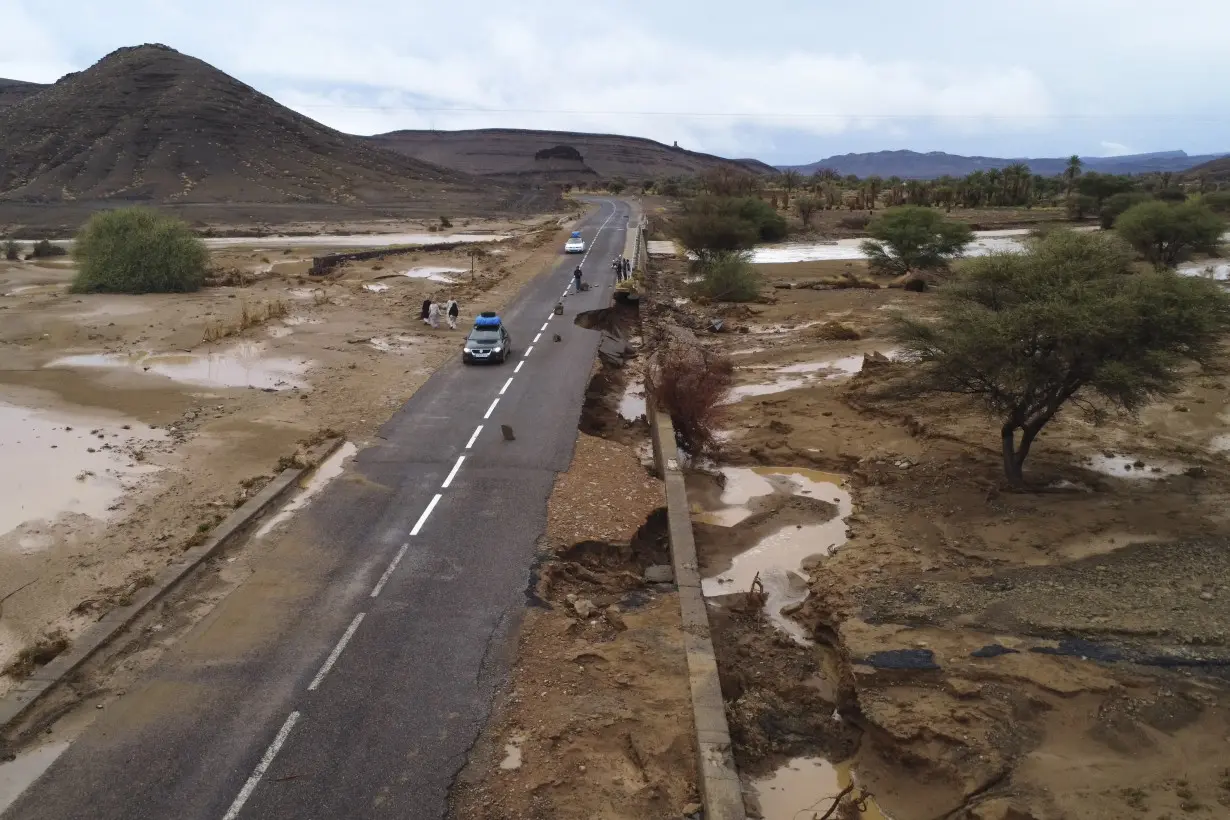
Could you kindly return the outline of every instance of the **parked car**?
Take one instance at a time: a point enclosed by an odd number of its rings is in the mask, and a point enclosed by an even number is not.
[[[470,364],[481,362],[493,362],[504,363],[511,354],[511,337],[497,314],[490,312],[480,313],[473,329],[466,339],[463,348],[463,363]]]
[[[566,242],[565,247],[565,252],[570,254],[573,253],[584,253],[586,249],[585,243],[580,231],[574,231]]]

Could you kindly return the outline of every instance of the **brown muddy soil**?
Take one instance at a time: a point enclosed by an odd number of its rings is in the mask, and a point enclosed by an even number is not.
[[[562,817],[632,820],[636,818],[683,818],[698,810],[692,720],[678,598],[672,584],[648,583],[643,575],[647,567],[669,563],[661,482],[648,476],[633,451],[622,445],[581,434],[570,470],[560,476],[551,499],[544,551],[527,591],[531,605],[524,619],[510,681],[453,792],[453,816],[481,820]]]
[[[151,578],[268,481],[305,441],[330,428],[361,445],[440,365],[456,355],[471,318],[481,310],[501,307],[529,280],[555,262],[566,231],[555,227],[496,245],[471,278],[465,250],[420,252],[343,267],[326,278],[306,276],[313,248],[218,250],[212,262],[245,283],[168,296],[76,295],[66,290],[73,273],[70,259],[0,264],[0,460],[21,467],[6,474],[0,520],[0,597],[13,592],[0,609],[0,670],[24,649],[61,630],[70,640]],[[418,319],[422,299],[458,298],[462,312],[459,329],[431,328]],[[464,269],[453,285],[400,274],[421,266]],[[11,687],[14,678],[0,674],[0,693]]]
[[[696,328],[702,343],[731,353],[736,365],[736,398],[726,408],[722,465],[818,468],[844,474],[854,502],[845,546],[807,563],[811,596],[792,615],[818,646],[803,648],[769,625],[754,605],[738,612],[739,596],[728,596],[713,621],[738,761],[751,781],[792,757],[815,755],[852,762],[855,779],[892,818],[1089,818],[1222,816],[1230,811],[1230,783],[1223,755],[1230,715],[1230,625],[1229,460],[1224,449],[1230,402],[1221,367],[1194,373],[1182,396],[1096,427],[1069,413],[1046,428],[1026,468],[1032,491],[1014,492],[1002,480],[997,424],[961,399],[888,400],[879,388],[900,375],[903,366],[863,355],[893,353],[886,331],[891,310],[926,316],[933,296],[879,288],[774,288],[750,306],[649,305],[647,316]],[[783,283],[839,274],[849,262],[762,266],[769,281]],[[682,264],[667,263],[657,278],[662,297],[686,296]],[[702,565],[720,566],[727,550],[698,527]],[[788,729],[761,736],[745,727],[781,720],[782,704],[806,704],[788,713]],[[726,333],[706,333],[703,322],[711,315],[727,316]],[[748,670],[755,670],[755,700],[749,721]],[[812,720],[818,708],[843,719],[822,725]],[[697,509],[712,503],[711,493],[691,494]]]

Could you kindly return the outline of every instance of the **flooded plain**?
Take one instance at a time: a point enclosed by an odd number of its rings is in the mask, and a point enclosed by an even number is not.
[[[77,514],[99,519],[106,518],[114,504],[143,477],[160,469],[134,460],[134,453],[143,446],[165,440],[165,434],[119,416],[33,408],[0,401],[0,522],[0,536],[28,523],[54,519],[64,514]],[[39,538],[23,538],[17,545],[22,552],[36,551],[45,546]]]
[[[260,343],[242,343],[225,350],[208,353],[159,353],[149,352],[72,355],[58,358],[47,364],[48,368],[81,369],[98,369],[163,377],[182,384],[218,388],[254,388],[266,390],[281,390],[307,387],[303,376],[311,364],[306,361],[268,356]]]

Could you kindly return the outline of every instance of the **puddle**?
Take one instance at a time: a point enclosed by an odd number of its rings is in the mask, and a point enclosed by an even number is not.
[[[53,519],[61,514],[72,513],[103,519],[140,477],[158,471],[158,467],[136,464],[127,451],[135,446],[164,439],[163,434],[141,425],[141,432],[135,432],[136,423],[126,424],[122,419],[29,408],[0,402],[0,491],[0,535],[12,531],[27,522]],[[41,540],[23,537],[17,546],[21,551],[38,551]]]
[[[1222,259],[1210,259],[1200,262],[1185,263],[1176,269],[1179,274],[1189,276],[1198,276],[1212,279],[1221,282],[1230,282],[1230,260]]]
[[[418,267],[402,272],[402,275],[411,278],[421,279],[448,284],[455,284],[457,279],[446,274],[467,273],[469,269],[450,267]]]
[[[803,562],[809,557],[828,554],[846,542],[846,518],[853,512],[850,494],[841,487],[844,477],[810,469],[758,467],[754,468],[722,468],[725,481],[719,509],[697,515],[698,521],[726,527],[734,526],[751,516],[750,502],[754,498],[780,491],[830,502],[838,507],[838,515],[829,521],[819,524],[786,527],[766,537],[750,549],[736,556],[729,569],[715,576],[702,579],[702,592],[707,598],[748,591],[758,575],[767,595],[765,610],[770,620],[800,643],[810,643],[801,626],[780,613],[783,609],[806,600],[808,593],[806,579],[800,572]]]
[[[790,243],[756,248],[752,254],[752,262],[759,264],[779,264],[816,261],[847,260],[859,260],[867,258],[859,246],[865,238],[852,238],[823,243]],[[965,250],[965,256],[979,256],[1001,251],[1018,252],[1023,248],[1022,241],[1031,231],[1027,229],[1004,229],[974,232],[974,240]]]
[[[618,411],[621,417],[629,421],[635,421],[647,415],[647,400],[643,385],[635,382],[628,385],[620,401]]]
[[[507,771],[511,771],[519,769],[522,764],[523,758],[521,745],[524,741],[524,737],[520,736],[515,736],[504,746],[505,752],[505,756],[499,764],[499,769]]]
[[[824,320],[815,320],[797,324],[755,325],[749,326],[749,333],[753,335],[777,335],[784,334],[822,324]]]
[[[746,398],[773,394],[806,387],[823,377],[823,381],[847,378],[861,371],[865,357],[863,353],[855,355],[806,363],[783,366],[755,365],[741,368],[745,370],[770,370],[781,375],[768,382],[738,385],[731,389],[724,403],[734,403]],[[894,351],[887,351],[885,355],[892,357]]]
[[[262,538],[289,519],[297,512],[307,506],[314,497],[331,481],[344,472],[345,462],[357,452],[357,445],[346,441],[342,446],[317,467],[310,476],[300,492],[283,506],[281,510],[261,526],[255,534],[255,538]]]
[[[776,770],[772,775],[753,781],[752,788],[764,820],[810,820],[824,815],[839,792],[851,783],[852,774],[848,764],[835,765],[821,758],[797,758],[791,760]],[[839,812],[838,817],[857,817],[861,820],[888,820],[870,798],[866,810],[853,815]]]
[[[1182,474],[1186,468],[1184,465],[1174,463],[1142,458],[1134,455],[1115,455],[1100,454],[1093,456],[1086,456],[1083,460],[1083,466],[1102,474],[1129,479],[1158,479]]]
[[[48,364],[50,368],[110,369],[159,375],[181,383],[210,387],[246,387],[275,390],[307,387],[302,377],[308,366],[307,361],[265,357],[261,344],[245,343],[217,353],[158,354],[146,352],[127,354],[91,354],[63,357]]]
[[[4,813],[28,787],[34,783],[58,758],[71,745],[67,740],[44,745],[18,755],[11,761],[0,763],[0,814]]]
[[[367,341],[373,347],[383,352],[400,352],[412,350],[420,344],[422,341],[413,337],[403,336],[395,337],[374,337]]]
[[[369,283],[362,286],[365,291],[376,293],[384,292],[389,290],[389,286],[381,283]]]

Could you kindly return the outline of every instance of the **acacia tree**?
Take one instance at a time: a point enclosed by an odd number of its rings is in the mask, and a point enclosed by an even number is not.
[[[1213,250],[1226,228],[1226,222],[1206,205],[1198,201],[1175,203],[1160,201],[1148,201],[1133,206],[1122,213],[1114,222],[1115,231],[1142,256],[1156,267],[1174,267],[1194,250]]]
[[[936,210],[918,205],[888,209],[868,226],[868,233],[872,238],[861,243],[861,249],[868,257],[869,268],[880,273],[900,275],[917,271],[943,269],[951,259],[960,255],[973,238],[973,233],[967,224],[948,220]]]
[[[895,316],[893,334],[903,347],[903,358],[915,364],[907,378],[915,390],[961,394],[976,398],[1000,424],[1004,473],[1013,484],[1023,485],[1023,465],[1038,434],[1066,405],[1073,404],[1097,421],[1113,410],[1133,412],[1152,400],[1174,394],[1183,382],[1182,365],[1189,361],[1205,364],[1219,352],[1224,335],[1230,331],[1230,297],[1211,281],[1164,272],[1131,274],[1131,254],[1115,236],[1057,231],[1032,241],[1024,254],[999,253],[971,261],[941,295],[938,321],[933,323]]]
[[[800,196],[795,203],[795,207],[805,227],[810,227],[813,215],[819,207],[817,200],[810,196]]]
[[[794,190],[800,185],[802,178],[800,173],[796,170],[790,169],[781,173],[780,179],[785,192],[783,207],[789,208],[790,197]]]

